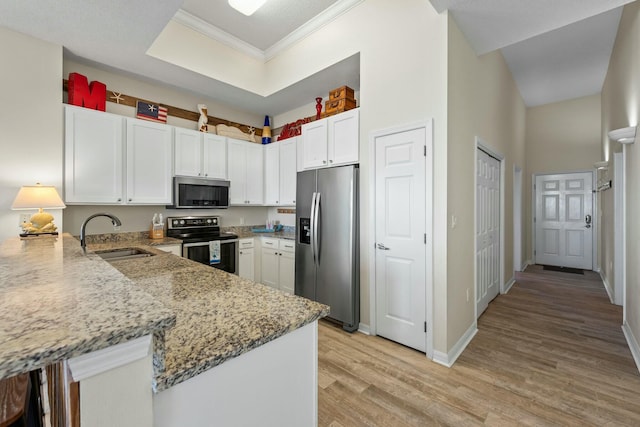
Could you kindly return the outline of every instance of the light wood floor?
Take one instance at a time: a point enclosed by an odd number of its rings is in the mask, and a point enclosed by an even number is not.
[[[597,273],[586,272],[585,276],[544,271],[537,265],[518,275],[517,283],[508,293],[495,299],[479,320],[479,332],[452,368],[448,369],[426,359],[423,354],[387,340],[358,333],[349,334],[326,322],[321,322],[319,330],[319,426],[368,426],[483,425],[640,426],[640,377],[621,330],[622,308],[611,305]]]

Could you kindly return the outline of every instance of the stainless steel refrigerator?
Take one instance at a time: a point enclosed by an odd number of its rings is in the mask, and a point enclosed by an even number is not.
[[[296,205],[296,239],[295,294],[330,306],[329,317],[342,323],[344,329],[348,331],[357,330],[359,322],[359,242],[358,209],[358,165],[351,165],[299,172],[297,176]]]

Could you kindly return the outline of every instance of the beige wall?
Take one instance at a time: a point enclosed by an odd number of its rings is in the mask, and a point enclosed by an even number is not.
[[[505,183],[504,238],[504,283],[508,282],[513,276],[513,178],[514,165],[524,168],[525,106],[514,81],[501,53],[495,52],[480,56],[476,56],[454,21],[449,18],[448,99],[448,216],[457,218],[456,228],[448,227],[448,258],[446,304],[438,297],[436,306],[441,310],[447,310],[447,349],[451,348],[475,321],[475,302],[473,297],[475,282],[473,266],[475,262],[475,209],[474,205],[476,137],[480,138],[493,152],[501,154],[504,158]],[[470,296],[467,301],[467,290]]]
[[[619,152],[622,148],[620,143],[609,141],[606,135],[610,130],[630,126],[635,126],[639,123],[640,96],[640,1],[625,5],[602,93],[602,129],[601,138],[603,155],[609,160],[610,176],[613,176],[613,152]],[[640,171],[637,167],[640,163],[640,148],[638,140],[632,145],[626,147],[626,191],[625,195],[626,207],[626,304],[624,314],[626,331],[632,335],[637,344],[640,340],[640,264],[638,260],[640,256],[640,225],[636,219],[640,214]],[[611,197],[604,200],[601,206],[603,221],[609,231],[603,238],[601,258],[605,264],[619,255],[613,252],[613,205]]]
[[[29,37],[0,27],[0,56],[2,63],[0,67],[0,91],[2,98],[0,106],[0,241],[19,235],[19,211],[11,211],[10,207],[21,185],[33,185],[37,182],[55,186],[62,195],[62,97],[60,88],[62,75],[62,47]],[[62,227],[62,215],[60,210],[50,210],[58,227]]]
[[[590,96],[529,108],[526,114],[526,166],[524,170],[524,210],[526,217],[525,225],[526,233],[524,259],[532,260],[532,174],[578,171],[590,171],[594,169],[594,163],[601,160],[601,119],[600,94]]]

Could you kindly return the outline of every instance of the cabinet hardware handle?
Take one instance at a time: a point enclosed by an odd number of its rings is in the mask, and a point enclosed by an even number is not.
[[[128,201],[131,202],[132,200],[133,199],[129,198]]]
[[[117,201],[120,202],[123,200],[120,198],[118,198]]]
[[[327,163],[326,160],[323,160],[323,164],[326,164]]]
[[[333,160],[329,160],[330,163],[333,163]]]

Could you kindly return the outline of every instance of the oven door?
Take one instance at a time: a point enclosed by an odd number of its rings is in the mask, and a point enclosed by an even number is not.
[[[228,240],[220,240],[220,263],[211,265],[211,266],[228,272],[234,274],[238,274],[237,268],[238,260],[238,239],[230,239]],[[183,243],[183,257],[187,258],[194,261],[209,265],[210,256],[209,245],[208,241],[204,242]]]

